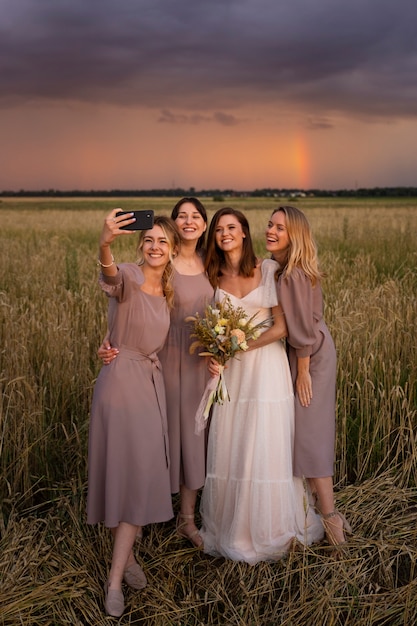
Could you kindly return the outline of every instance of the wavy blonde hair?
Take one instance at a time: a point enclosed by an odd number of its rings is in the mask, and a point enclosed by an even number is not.
[[[313,286],[323,278],[324,274],[320,271],[319,266],[316,243],[313,237],[310,225],[306,217],[302,211],[295,207],[291,206],[280,206],[273,211],[272,215],[280,211],[285,215],[286,227],[289,239],[289,246],[284,267],[279,272],[285,277],[289,276],[294,268],[300,268],[309,278]]]
[[[173,260],[178,253],[181,242],[180,235],[177,226],[173,220],[166,216],[156,216],[154,220],[154,226],[159,226],[162,230],[169,244],[169,261],[164,270],[162,277],[162,287],[169,309],[173,309],[174,303],[173,275],[174,271]],[[138,265],[142,265],[144,261],[143,250],[144,238],[149,230],[140,231],[137,249],[137,261]]]

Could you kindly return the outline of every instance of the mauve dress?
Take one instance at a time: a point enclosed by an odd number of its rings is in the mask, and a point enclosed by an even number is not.
[[[310,478],[333,476],[334,470],[336,380],[336,352],[333,340],[323,318],[323,299],[321,287],[319,283],[313,288],[310,279],[297,267],[288,278],[279,277],[277,287],[278,299],[283,308],[288,329],[287,346],[293,384],[295,385],[297,373],[297,358],[310,356],[310,372],[312,381],[313,397],[309,407],[303,407],[295,393],[294,476]]]
[[[170,316],[165,298],[147,294],[140,289],[144,279],[141,268],[134,264],[121,264],[115,277],[100,276],[100,285],[110,298],[108,317],[111,345],[119,349],[119,357],[101,369],[94,389],[90,420],[88,467],[87,521],[91,524],[103,521],[107,527],[116,527],[121,521],[141,526],[149,523],[166,521],[173,516],[170,485],[165,391],[161,365],[157,355],[167,336]]]
[[[166,343],[159,356],[162,363],[164,376],[167,400],[168,425],[170,456],[171,491],[176,494],[182,484],[193,490],[203,487],[205,477],[206,436],[204,432],[198,435],[195,434],[195,415],[209,377],[206,359],[197,355],[199,350],[191,355],[188,348],[195,339],[190,337],[192,324],[185,322],[185,318],[199,313],[203,316],[206,305],[213,300],[213,290],[205,273],[194,275],[184,275],[174,271],[174,307],[171,313],[171,323]]]

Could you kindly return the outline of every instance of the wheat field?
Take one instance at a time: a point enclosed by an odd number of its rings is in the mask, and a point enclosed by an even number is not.
[[[150,584],[141,593],[126,589],[127,610],[119,620],[104,616],[102,588],[110,562],[111,544],[105,528],[87,526],[85,519],[86,469],[89,407],[93,385],[101,364],[95,354],[106,329],[106,301],[97,284],[97,242],[103,219],[110,208],[152,208],[158,213],[168,214],[175,201],[167,198],[137,199],[1,199],[0,204],[0,386],[0,498],[0,625],[44,626],[120,624],[194,626],[224,625],[247,626],[370,626],[396,626],[417,623],[417,330],[417,199],[376,199],[302,198],[293,203],[305,211],[315,233],[324,272],[325,315],[338,351],[337,426],[335,477],[337,506],[347,515],[354,532],[340,558],[335,558],[325,543],[293,552],[282,561],[251,566],[208,557],[176,537],[174,521],[146,528],[139,555]],[[264,256],[263,232],[272,208],[287,201],[277,198],[226,198],[224,202],[204,201],[210,215],[223,205],[242,209],[248,216],[258,255]],[[113,252],[118,261],[134,261],[135,236],[116,241]]]

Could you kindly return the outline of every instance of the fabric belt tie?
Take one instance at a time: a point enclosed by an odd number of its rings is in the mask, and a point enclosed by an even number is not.
[[[168,436],[168,430],[166,406],[165,386],[163,376],[161,363],[156,352],[149,354],[145,354],[138,351],[126,348],[122,346],[119,350],[119,357],[121,356],[128,359],[140,361],[150,361],[152,366],[152,380],[155,391],[161,418],[162,433],[164,441],[165,455],[167,467],[169,467]]]

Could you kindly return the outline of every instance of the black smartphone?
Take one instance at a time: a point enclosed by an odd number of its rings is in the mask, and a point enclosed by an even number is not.
[[[119,212],[117,215],[117,217],[128,215],[129,213],[133,213],[132,218],[135,217],[136,221],[126,225],[120,227],[120,229],[125,230],[147,230],[152,228],[154,223],[154,210],[135,210],[137,211]]]

